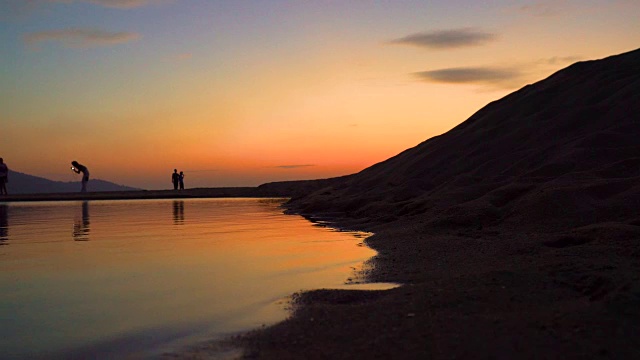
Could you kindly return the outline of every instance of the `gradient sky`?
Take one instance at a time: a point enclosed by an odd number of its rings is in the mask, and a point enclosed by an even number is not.
[[[149,189],[170,188],[170,174],[174,168],[185,171],[187,187],[256,185],[271,181],[330,177],[354,173],[454,127],[483,106],[527,84],[535,82],[576,61],[599,58],[640,48],[640,0],[520,1],[485,0],[389,1],[288,0],[0,0],[0,155],[13,170],[63,181],[80,180],[68,170],[72,159],[88,166],[93,177]]]

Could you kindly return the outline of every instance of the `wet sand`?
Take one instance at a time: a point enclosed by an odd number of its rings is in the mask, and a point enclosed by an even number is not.
[[[138,199],[164,199],[197,198],[226,198],[237,197],[241,198],[280,197],[289,197],[288,193],[279,189],[262,189],[259,187],[227,187],[225,188],[200,188],[181,190],[152,190],[130,191],[97,192],[77,193],[65,193],[23,194],[10,194],[7,196],[0,196],[0,202],[8,201],[63,201],[86,200],[115,200]]]
[[[369,274],[371,281],[395,281],[407,284],[394,290],[369,292],[321,290],[300,294],[295,301],[295,311],[290,319],[273,327],[235,338],[235,342],[246,349],[245,358],[270,359],[300,359],[395,358],[420,359],[483,358],[518,359],[638,358],[640,346],[636,340],[640,329],[640,281],[638,277],[640,248],[636,243],[640,235],[640,227],[612,224],[594,232],[588,245],[579,247],[553,245],[559,235],[500,231],[492,229],[429,232],[415,224],[399,224],[375,229],[378,233],[367,243],[381,253],[373,260],[376,270]],[[612,248],[607,242],[607,237],[614,237],[618,245]]]

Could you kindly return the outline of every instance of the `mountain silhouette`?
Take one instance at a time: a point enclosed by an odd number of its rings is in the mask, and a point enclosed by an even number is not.
[[[446,133],[432,138],[389,159],[350,176],[314,181],[267,184],[263,187],[298,187],[298,195],[288,205],[297,212],[313,214],[332,214],[364,223],[385,223],[401,218],[421,217],[431,226],[548,226],[552,228],[583,225],[610,220],[640,222],[640,218],[635,214],[640,201],[640,49],[600,60],[576,63],[535,84],[529,85],[484,107],[467,120]]]
[[[67,182],[55,181],[15,171],[9,170],[9,182],[7,186],[10,194],[30,194],[53,193],[62,193],[79,192],[81,187],[80,182]],[[108,181],[97,179],[90,179],[88,187],[90,192],[130,191],[139,190],[141,189],[116,184]]]

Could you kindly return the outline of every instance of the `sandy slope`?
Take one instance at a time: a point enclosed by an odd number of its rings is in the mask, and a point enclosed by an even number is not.
[[[357,174],[320,184],[308,194],[298,196],[289,204],[290,210],[314,216],[331,216],[342,226],[376,231],[368,243],[380,252],[368,277],[373,280],[404,282],[407,286],[383,292],[314,291],[300,295],[294,317],[280,324],[235,340],[247,348],[247,358],[293,359],[308,358],[503,358],[562,358],[640,358],[640,225],[640,50],[596,61],[581,62],[486,106],[458,127]]]

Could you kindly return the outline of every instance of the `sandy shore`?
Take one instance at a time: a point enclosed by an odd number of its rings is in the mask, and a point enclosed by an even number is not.
[[[640,344],[635,340],[640,330],[640,247],[637,243],[640,233],[640,224],[608,222],[569,233],[553,228],[530,231],[526,229],[510,230],[503,226],[478,228],[466,226],[432,227],[425,218],[415,217],[410,220],[387,223],[343,221],[334,224],[341,227],[376,232],[366,243],[379,252],[362,276],[371,281],[404,283],[401,288],[383,291],[319,290],[294,295],[293,316],[284,322],[221,342],[217,341],[192,348],[178,354],[166,354],[171,358],[236,358],[241,352],[246,359],[276,359],[447,358],[535,359],[636,358],[640,353]],[[10,197],[12,201],[46,200],[117,199],[266,196],[252,188],[196,189],[183,192],[163,191],[108,193],[34,195]]]
[[[357,291],[319,290],[297,295],[293,316],[280,324],[235,338],[232,343],[245,349],[245,358],[272,359],[437,358],[538,359],[637,358],[640,353],[640,344],[635,340],[640,330],[640,313],[639,248],[635,244],[631,251],[629,247],[640,235],[640,228],[615,224],[593,232],[587,246],[581,246],[577,255],[575,246],[557,242],[559,234],[509,232],[496,229],[441,231],[427,231],[416,223],[400,223],[389,226],[368,228],[378,233],[367,241],[380,254],[372,260],[375,270],[367,275],[371,281],[401,282],[407,284],[399,288],[385,291]],[[619,245],[613,248],[600,236],[604,233],[615,238]],[[206,357],[207,351],[204,347],[195,357]]]
[[[63,201],[86,200],[116,200],[139,199],[170,199],[193,198],[219,198],[242,197],[246,198],[253,197],[288,197],[288,192],[277,189],[264,189],[257,187],[229,187],[225,188],[201,188],[181,190],[152,190],[130,191],[97,192],[77,193],[13,194],[0,197],[0,202],[41,201]]]

